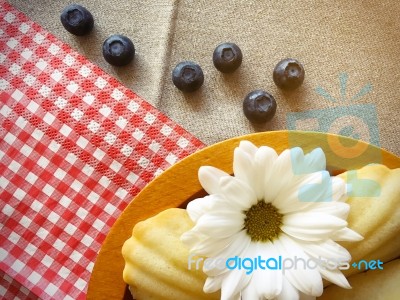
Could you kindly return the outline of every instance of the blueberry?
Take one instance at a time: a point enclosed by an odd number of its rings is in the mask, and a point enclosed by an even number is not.
[[[273,79],[276,85],[280,88],[284,90],[293,90],[299,87],[303,83],[305,75],[304,69],[301,63],[295,59],[287,58],[280,61],[275,67],[273,74]]]
[[[243,110],[245,115],[250,122],[258,124],[267,122],[272,119],[275,114],[277,107],[276,101],[272,95],[265,91],[261,90],[256,90],[249,93],[245,98],[243,104]]]
[[[105,40],[102,47],[103,55],[106,61],[110,64],[116,66],[121,66],[126,65],[132,61],[134,57],[135,53],[135,48],[133,43],[128,37],[121,35],[112,35]]]
[[[188,61],[184,61],[177,64],[172,73],[172,80],[175,86],[180,90],[184,92],[192,92],[198,90],[202,85],[204,81],[204,75],[202,70],[200,66],[194,62]]]
[[[214,65],[220,72],[225,73],[231,73],[235,71],[241,65],[242,61],[242,53],[240,49],[236,44],[232,43],[222,43],[216,47],[213,53],[213,61]]]
[[[64,8],[60,16],[61,22],[65,29],[72,34],[79,36],[85,35],[89,33],[92,29],[94,25],[94,20],[92,14],[84,7],[80,5],[76,4],[71,4]]]

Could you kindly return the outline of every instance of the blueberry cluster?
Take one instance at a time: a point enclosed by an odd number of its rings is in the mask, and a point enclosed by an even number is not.
[[[277,104],[273,96],[269,93],[263,90],[256,90],[251,92],[244,98],[243,105],[243,111],[245,115],[250,122],[259,124],[267,122],[271,120],[275,114],[277,108]],[[131,40],[126,36],[115,34],[107,38],[104,42],[102,48],[103,56],[108,63],[115,66],[121,66],[129,64],[134,58],[135,52],[135,47]],[[275,84],[283,90],[291,91],[296,89],[303,83],[305,75],[304,69],[301,63],[295,59],[291,58],[286,58],[277,63],[273,71],[273,79]],[[94,28],[94,20],[92,14],[84,7],[77,4],[72,4],[64,8],[60,16],[62,24],[66,30],[72,34],[79,36],[88,34]],[[196,91],[204,84],[204,74],[200,66],[192,61],[182,61],[176,65],[172,72],[172,80],[175,86],[180,90],[187,93]],[[242,63],[243,55],[241,49],[234,43],[222,43],[215,48],[212,58],[215,68],[222,73],[232,73],[238,69]]]
[[[177,64],[172,73],[172,81],[178,89],[184,92],[193,92],[200,88],[204,81],[204,75],[200,66],[194,62],[190,61],[184,61]],[[223,73],[233,73],[237,69],[238,69],[242,62],[242,53],[240,48],[235,43],[222,43],[216,47],[213,53],[213,63],[217,70]]]
[[[115,66],[123,66],[128,64],[133,60],[135,53],[135,48],[133,42],[126,36],[115,34],[107,38],[104,42],[102,48],[103,56],[108,63]],[[79,36],[87,35],[94,27],[94,20],[92,14],[83,6],[76,4],[71,4],[64,8],[60,16],[61,22],[65,29],[72,34]]]
[[[248,120],[255,124],[261,124],[270,121],[276,113],[277,105],[276,101],[271,94],[263,90],[254,90],[245,97],[243,103],[243,111]],[[290,91],[297,89],[303,83],[305,75],[304,69],[301,63],[295,59],[291,58],[286,58],[277,63],[273,71],[273,79],[275,84],[283,90]],[[204,81],[204,75],[200,66],[192,61],[184,61],[177,64],[172,73],[172,81],[178,89],[184,92],[191,92],[195,91],[201,87]],[[213,53],[213,63],[216,69],[223,73],[231,73],[238,69],[242,62],[243,56],[240,48],[235,43],[222,43],[216,47]]]

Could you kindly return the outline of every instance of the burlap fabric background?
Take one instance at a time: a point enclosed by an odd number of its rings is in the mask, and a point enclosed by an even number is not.
[[[371,142],[400,155],[399,143],[400,41],[400,3],[392,0],[374,1],[343,0],[333,1],[243,1],[227,0],[177,1],[169,0],[135,1],[113,0],[105,1],[83,0],[78,2],[89,9],[95,17],[95,29],[88,37],[74,37],[64,30],[59,19],[60,12],[70,1],[40,0],[36,1],[12,0],[13,5],[111,74],[206,143],[211,144],[235,136],[265,130],[298,129],[309,129],[343,133]],[[265,89],[274,95],[279,107],[274,119],[265,126],[255,128],[245,118],[242,111],[242,101],[246,94],[255,89]],[[286,57],[298,58],[304,65],[307,74],[303,86],[295,92],[283,93],[276,88],[272,80],[272,70],[279,60]],[[115,33],[124,34],[132,39],[136,47],[135,61],[129,66],[118,68],[111,67],[102,59],[101,48],[104,39]],[[181,60],[193,60],[201,65],[205,74],[205,82],[200,90],[192,94],[183,94],[174,87],[171,80],[171,70]],[[236,42],[241,48],[244,56],[242,66],[233,75],[222,75],[212,65],[212,53],[217,44],[228,41]]]

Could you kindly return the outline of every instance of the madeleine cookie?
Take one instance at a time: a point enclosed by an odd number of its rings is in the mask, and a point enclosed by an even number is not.
[[[194,265],[189,266],[188,262],[189,250],[181,243],[180,238],[183,232],[187,231],[194,226],[185,209],[172,208],[164,211],[153,217],[141,222],[137,223],[132,232],[132,237],[125,242],[122,251],[125,261],[125,266],[123,274],[124,281],[128,284],[135,299],[140,300],[144,299],[171,300],[179,299],[183,300],[204,299],[220,299],[219,293],[207,294],[203,293],[203,288],[206,278],[200,266],[198,268]]]
[[[347,220],[348,222],[348,227],[362,235],[364,239],[358,243],[350,242],[340,242],[351,253],[353,261],[378,259],[384,263],[400,256],[400,169],[390,169],[383,165],[375,164],[369,165],[357,170],[351,170],[338,176],[342,178],[349,184],[351,190],[349,199],[347,201],[351,207]],[[360,272],[358,268],[351,268],[343,273],[347,276]]]

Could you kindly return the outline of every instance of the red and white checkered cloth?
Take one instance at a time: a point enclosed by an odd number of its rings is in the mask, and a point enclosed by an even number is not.
[[[0,298],[83,299],[96,256],[111,226],[134,196],[155,176],[182,158],[204,146],[201,142],[113,78],[4,1],[0,1]]]

